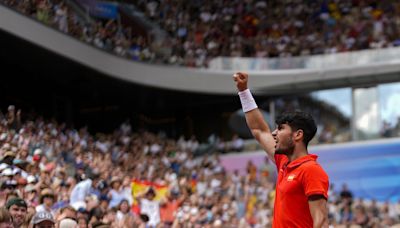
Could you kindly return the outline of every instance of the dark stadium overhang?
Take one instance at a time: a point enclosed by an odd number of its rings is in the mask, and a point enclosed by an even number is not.
[[[4,6],[0,5],[0,29],[4,31],[66,58],[106,75],[141,85],[174,90],[210,94],[235,94],[236,90],[231,77],[234,72],[225,70],[219,71],[203,69],[193,69],[135,62],[127,59],[121,58],[82,42],[44,25],[30,18]],[[260,94],[271,95],[292,93],[342,87],[366,85],[388,82],[400,81],[400,65],[397,61],[384,64],[372,64],[365,66],[352,67],[324,70],[314,70],[300,69],[259,71],[249,72],[251,76],[250,86],[254,92]]]

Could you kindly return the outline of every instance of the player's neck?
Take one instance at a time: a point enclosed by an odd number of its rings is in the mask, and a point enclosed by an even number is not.
[[[292,154],[291,155],[287,155],[287,156],[289,160],[289,162],[291,162],[297,159],[308,155],[308,152],[306,148],[302,147],[298,148],[295,148]]]

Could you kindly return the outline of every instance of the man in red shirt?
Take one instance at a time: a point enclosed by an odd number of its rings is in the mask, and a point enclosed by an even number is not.
[[[245,113],[247,124],[253,135],[267,153],[270,159],[275,162],[278,172],[278,177],[276,185],[276,194],[274,208],[273,228],[278,228],[297,227],[302,228],[315,227],[328,227],[327,195],[329,184],[328,176],[319,164],[316,162],[317,156],[308,153],[307,147],[309,142],[315,135],[317,128],[313,119],[310,115],[300,111],[282,114],[276,121],[277,128],[272,132],[265,121],[254,100],[247,86],[248,74],[240,72],[234,75],[234,80],[239,91],[239,95],[243,110]]]

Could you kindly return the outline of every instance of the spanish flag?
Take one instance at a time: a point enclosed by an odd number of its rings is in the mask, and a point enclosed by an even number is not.
[[[166,185],[161,185],[148,181],[137,180],[133,180],[132,183],[132,188],[133,202],[132,209],[135,213],[139,214],[140,212],[140,207],[139,202],[136,201],[135,196],[140,195],[146,192],[147,192],[150,187],[156,192],[156,195],[155,200],[160,200],[166,197],[168,190],[168,186]]]

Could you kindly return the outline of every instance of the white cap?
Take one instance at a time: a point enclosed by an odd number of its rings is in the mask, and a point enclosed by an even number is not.
[[[214,221],[213,225],[216,226],[222,226],[222,221],[219,219],[218,219]]]
[[[30,192],[34,190],[36,190],[35,186],[31,184],[27,184],[29,185],[26,185],[24,189],[26,193],[27,192]]]
[[[6,139],[7,137],[7,133],[2,133],[0,136],[0,140],[2,141]],[[4,149],[4,146],[3,147]]]
[[[7,150],[11,148],[10,144],[9,143],[5,143],[2,147],[3,149]],[[5,137],[8,135],[5,133],[2,134],[3,136],[5,134]]]
[[[61,220],[59,226],[59,228],[69,228],[76,227],[77,223],[76,221],[70,218],[65,218]]]
[[[37,148],[36,150],[35,148],[34,155],[41,155],[42,154],[42,150],[40,148]]]
[[[196,215],[198,212],[198,208],[196,207],[192,207],[190,211],[191,216],[192,215]]]
[[[33,183],[36,182],[36,177],[32,175],[29,175],[27,178],[27,182],[29,183]]]
[[[12,171],[14,176],[15,174],[16,176],[16,174],[21,172],[21,169],[18,168],[14,168]]]
[[[176,217],[179,218],[183,217],[184,214],[183,211],[179,210],[176,214]]]
[[[170,181],[176,181],[177,179],[177,174],[175,173],[173,173],[169,175]]]
[[[9,165],[5,163],[1,163],[0,166],[0,171],[4,171],[3,170],[9,167]]]
[[[13,172],[12,168],[7,168],[3,170],[1,174],[3,176],[10,176],[14,175]]]

